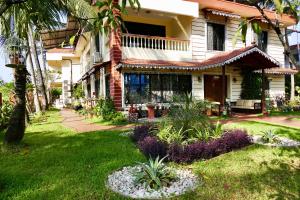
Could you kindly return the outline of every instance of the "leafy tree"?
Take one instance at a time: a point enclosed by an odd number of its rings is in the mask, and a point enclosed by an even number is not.
[[[238,2],[254,6],[260,12],[261,16],[275,32],[278,36],[279,40],[284,48],[284,53],[289,60],[291,67],[298,66],[298,64],[291,52],[288,39],[287,27],[283,33],[280,20],[277,16],[279,15],[286,14],[292,15],[295,19],[298,24],[300,17],[300,0],[241,0]],[[256,21],[252,19],[244,19],[240,24],[238,31],[241,35],[243,41],[245,42],[247,31],[248,24],[250,24],[253,30],[258,34],[262,31],[260,24]],[[293,99],[295,91],[294,90],[294,75],[291,75],[291,99]],[[274,10],[275,20],[272,20],[267,16],[266,11],[268,9]]]

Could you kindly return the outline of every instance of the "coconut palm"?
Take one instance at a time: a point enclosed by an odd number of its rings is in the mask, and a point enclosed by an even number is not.
[[[81,33],[85,28],[91,30],[94,28],[98,30],[104,26],[106,30],[117,27],[121,22],[120,13],[125,12],[126,3],[129,2],[131,7],[139,7],[138,0],[122,0],[122,6],[118,5],[115,0],[105,0],[104,3],[97,3],[97,6],[103,10],[98,14],[93,12],[94,10],[88,2],[84,0],[44,0],[41,4],[41,0],[0,0],[1,9],[0,10],[0,34],[9,37],[15,35],[20,38],[31,41],[31,46],[35,46],[35,41],[34,37],[30,38],[33,32],[39,33],[38,32],[45,29],[50,30],[54,29],[62,25],[59,20],[64,12],[75,17],[83,23],[84,27],[81,27]],[[27,68],[16,68],[14,73],[15,77],[16,95],[16,103],[13,114],[10,120],[9,126],[4,138],[4,143],[17,143],[21,141],[24,135],[25,129],[25,102],[26,78]],[[13,20],[14,24],[13,29],[11,26]],[[43,75],[39,72],[38,68],[38,74]]]

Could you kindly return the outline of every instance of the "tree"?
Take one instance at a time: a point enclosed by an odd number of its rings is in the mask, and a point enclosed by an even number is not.
[[[122,5],[120,6],[116,0],[106,0],[103,2],[97,2],[97,4],[102,10],[94,16],[90,17],[90,14],[93,10],[88,2],[84,0],[44,0],[41,4],[40,0],[0,0],[0,35],[6,36],[7,38],[13,35],[26,40],[31,39],[27,36],[31,36],[33,31],[38,32],[44,29],[51,30],[61,26],[61,24],[59,20],[63,11],[75,17],[83,23],[84,27],[81,27],[79,32],[95,30],[102,30],[107,31],[111,29],[117,28],[122,24],[121,13],[126,13],[125,7],[128,1],[131,7],[139,6],[138,0],[122,0]],[[27,68],[17,68],[14,74],[15,78],[16,104],[13,115],[10,119],[9,127],[5,134],[4,141],[6,143],[17,143],[21,141],[24,135],[25,129],[25,103],[26,81]],[[12,18],[14,22],[12,29],[11,25]]]
[[[295,19],[298,24],[300,17],[299,13],[300,4],[299,0],[244,0],[240,3],[245,3],[252,6],[256,7],[260,13],[262,17],[275,32],[277,35],[281,43],[284,48],[284,53],[289,60],[292,69],[293,68],[299,65],[291,52],[288,39],[287,28],[283,33],[280,21],[276,16],[278,15],[287,14],[292,15]],[[259,34],[261,32],[261,28],[259,23],[252,19],[246,19],[241,22],[238,30],[241,34],[243,42],[245,40],[247,31],[248,24],[252,24],[251,25],[254,31]],[[275,20],[271,20],[266,13],[266,9],[270,9],[274,10]],[[293,99],[295,91],[294,88],[294,75],[291,75],[291,99]]]

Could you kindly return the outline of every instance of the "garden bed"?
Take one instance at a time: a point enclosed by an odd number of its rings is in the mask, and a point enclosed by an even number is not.
[[[141,166],[136,166],[132,167],[126,167],[109,175],[107,183],[107,187],[115,192],[120,194],[124,196],[136,199],[162,199],[181,195],[188,191],[195,189],[199,182],[198,178],[189,170],[182,170],[174,169],[175,175],[176,173],[177,180],[171,183],[171,185],[167,187],[163,187],[157,190],[152,189],[144,184],[138,183],[140,184],[135,184],[135,173],[141,170]]]
[[[189,144],[172,143],[170,144],[160,140],[158,137],[152,134],[151,127],[150,125],[143,125],[135,128],[131,136],[132,140],[136,142],[139,149],[145,156],[154,158],[158,156],[162,157],[166,156],[169,161],[180,163],[190,163],[197,160],[208,159],[212,158],[231,151],[240,149],[244,147],[248,146],[252,144],[252,138],[248,135],[246,131],[237,129],[233,130],[224,131],[220,137],[207,141],[203,141],[199,140]]]
[[[277,137],[277,141],[275,142],[264,142],[262,138],[264,136],[259,136],[255,135],[257,136],[252,136],[252,139],[253,143],[257,144],[266,145],[264,146],[281,147],[296,147],[300,146],[300,142],[286,138],[282,137]]]

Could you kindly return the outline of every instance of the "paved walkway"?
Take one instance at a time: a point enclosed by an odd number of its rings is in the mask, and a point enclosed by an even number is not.
[[[250,116],[243,116],[236,118],[228,120],[224,120],[222,123],[226,124],[231,123],[243,121],[250,121],[266,123],[271,124],[288,127],[300,129],[300,120],[294,119],[296,117],[300,117],[298,116],[274,116],[260,117],[254,116],[248,115]]]
[[[93,123],[85,122],[84,120],[85,118],[75,113],[73,110],[63,109],[60,113],[63,118],[62,124],[74,130],[79,133],[87,132],[100,131],[119,130],[121,130],[131,128],[133,127],[133,125],[119,126],[113,126],[115,125],[107,126],[101,125]]]

